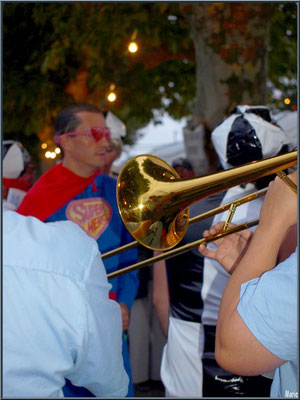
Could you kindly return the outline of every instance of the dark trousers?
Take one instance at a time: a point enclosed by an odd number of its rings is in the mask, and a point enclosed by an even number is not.
[[[270,397],[270,390],[272,379],[266,378],[262,376],[243,376],[232,374],[222,369],[217,363],[215,359],[215,335],[216,327],[212,326],[204,325],[205,340],[203,356],[202,355],[203,371],[203,397]]]

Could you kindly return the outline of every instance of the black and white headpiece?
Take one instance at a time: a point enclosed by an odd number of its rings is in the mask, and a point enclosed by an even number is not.
[[[212,142],[217,153],[223,168],[227,169],[257,160],[263,159],[277,155],[282,150],[283,146],[288,146],[290,139],[284,130],[279,127],[272,118],[269,108],[265,106],[253,106],[241,105],[232,110],[229,116],[220,123],[214,130],[211,135]]]

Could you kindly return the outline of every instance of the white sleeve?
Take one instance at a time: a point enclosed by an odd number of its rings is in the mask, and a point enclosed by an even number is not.
[[[127,395],[129,379],[124,368],[122,352],[122,328],[121,313],[119,305],[115,301],[108,299],[108,293],[111,286],[108,282],[106,272],[104,268],[96,242],[90,264],[87,269],[85,278],[81,288],[85,301],[85,319],[83,319],[84,326],[80,328],[84,331],[83,345],[76,351],[75,367],[74,371],[66,377],[75,385],[85,387],[98,397],[123,397]]]

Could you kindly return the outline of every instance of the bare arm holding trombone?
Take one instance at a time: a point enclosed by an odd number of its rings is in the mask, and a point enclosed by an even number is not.
[[[280,341],[286,325],[290,323],[293,328],[297,323],[297,285],[291,278],[293,273],[296,274],[296,258],[294,254],[282,264],[276,266],[280,248],[288,232],[297,222],[297,195],[281,180],[277,177],[270,185],[264,202],[261,211],[259,224],[254,234],[249,231],[243,231],[216,241],[217,250],[210,250],[201,245],[199,251],[205,256],[218,260],[228,272],[232,274],[224,293],[219,312],[216,337],[216,358],[219,364],[226,370],[244,375],[252,375],[261,374],[279,367],[288,362],[294,362],[282,350],[277,350],[274,343],[268,344],[267,331],[269,325],[275,323],[274,329],[278,334],[278,346],[285,346]],[[206,236],[219,232],[222,228],[223,223],[219,223],[206,232]],[[295,182],[297,181],[297,172],[288,176]],[[265,289],[262,296],[258,299],[261,286]],[[260,315],[260,307],[265,307],[265,314]],[[253,324],[249,315],[257,317]],[[283,332],[277,332],[278,326],[282,327]],[[244,298],[248,298],[248,302],[245,308]],[[296,332],[295,337],[294,343],[297,343]],[[261,333],[264,328],[265,337]],[[285,282],[289,283],[285,288]],[[281,310],[287,310],[286,314]],[[247,297],[249,291],[251,296]],[[283,278],[278,280],[278,276]]]
[[[217,260],[224,268],[228,273],[232,274],[247,250],[252,239],[253,233],[248,229],[235,233],[224,238],[219,239],[213,242],[218,247],[215,249],[209,249],[202,243],[199,248],[200,253],[206,257]],[[275,182],[271,182],[261,213],[260,222],[260,228],[264,222],[264,217],[266,220],[266,229],[271,228],[271,223],[276,221],[281,215],[283,220],[282,228],[277,233],[284,233],[284,226],[289,221],[284,219],[284,212],[289,205],[285,197],[285,191],[292,201],[292,205],[296,206],[294,217],[297,222],[297,203],[294,203],[295,196],[284,183],[277,178]],[[296,222],[287,229],[278,252],[277,259],[277,263],[284,261],[295,249],[297,241],[297,227]],[[221,233],[224,227],[224,222],[219,222],[208,230],[203,232],[203,237],[206,238]],[[272,201],[279,210],[278,217],[273,210],[269,209],[269,203]],[[290,176],[295,183],[297,179],[297,171],[288,176]],[[273,220],[269,221],[267,213],[274,214]],[[230,223],[229,228],[235,225]],[[279,196],[277,200],[275,196]]]

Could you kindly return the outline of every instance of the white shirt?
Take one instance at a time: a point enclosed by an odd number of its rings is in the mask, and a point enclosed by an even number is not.
[[[96,242],[73,222],[65,221],[46,224],[33,217],[24,217],[12,211],[4,211],[3,216],[3,391],[4,397],[63,397],[62,388],[67,377],[74,385],[86,387],[97,396],[116,397],[127,395],[128,378],[123,365],[121,336],[122,332],[121,314],[119,305],[107,297],[111,286],[107,281],[106,274]]]
[[[203,283],[201,295],[203,300],[203,306],[202,323],[205,325],[211,325],[216,326],[217,322],[220,303],[226,286],[230,277],[230,276],[225,270],[217,261],[206,257],[204,261]],[[260,210],[264,198],[259,198],[249,202],[245,203],[237,207],[231,222],[237,225],[251,220],[259,218]],[[245,188],[238,186],[228,189],[223,199],[221,204],[226,204],[256,191],[254,186],[252,183],[248,183]],[[229,212],[230,211],[225,211],[225,212],[215,215],[212,226],[221,221],[225,221]],[[210,243],[208,245],[209,248],[216,248],[214,244]],[[256,227],[250,229],[254,231]]]
[[[3,199],[3,209],[8,210],[16,210],[21,203],[26,194],[26,191],[23,191],[23,190],[11,187],[11,188],[8,189],[7,200]]]

